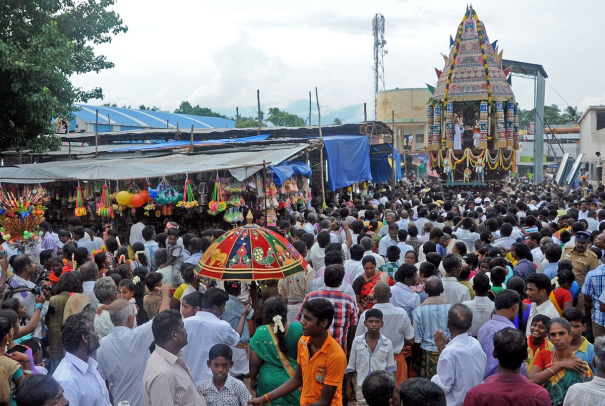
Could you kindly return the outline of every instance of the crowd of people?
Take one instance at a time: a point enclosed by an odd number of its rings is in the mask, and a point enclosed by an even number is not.
[[[585,191],[546,186],[508,184],[496,191],[457,193],[451,190],[400,187],[369,190],[328,203],[326,208],[281,212],[273,231],[282,235],[309,262],[305,271],[283,279],[257,282],[209,280],[198,275],[195,268],[203,254],[214,249],[213,242],[227,231],[221,229],[189,230],[187,224],[165,223],[160,231],[142,219],[124,232],[83,227],[79,219],[70,220],[68,228],[55,233],[50,223],[42,223],[44,233],[39,249],[19,254],[3,243],[0,285],[0,404],[19,405],[285,405],[492,405],[605,405],[605,188]],[[255,225],[267,226],[260,211],[254,214]]]

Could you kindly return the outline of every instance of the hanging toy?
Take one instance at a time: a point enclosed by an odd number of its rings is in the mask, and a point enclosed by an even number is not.
[[[148,182],[147,197],[147,203],[144,207],[144,215],[149,217],[152,213],[156,211],[156,205],[150,192],[150,191],[154,191],[155,198],[157,198],[157,190],[152,189],[150,184]],[[160,217],[161,213],[159,216],[156,212],[156,217]]]
[[[102,188],[101,205],[98,210],[97,213],[100,217],[105,218],[113,218],[113,211],[112,206],[109,199],[108,186],[103,184]]]
[[[227,206],[223,200],[221,184],[217,173],[217,177],[214,184],[213,199],[209,203],[208,214],[215,215],[222,211],[226,210]]]
[[[199,204],[197,200],[194,196],[192,184],[192,181],[188,179],[188,174],[185,184],[183,196],[183,200],[177,203],[177,207],[188,209],[196,208]]]
[[[85,216],[87,215],[87,211],[84,205],[84,203],[82,195],[82,189],[79,185],[76,189],[77,189],[76,205],[75,212],[75,216],[78,217]]]

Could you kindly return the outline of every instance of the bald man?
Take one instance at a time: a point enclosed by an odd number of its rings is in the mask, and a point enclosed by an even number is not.
[[[396,379],[398,387],[408,376],[407,364],[405,357],[411,355],[411,347],[414,343],[414,329],[407,313],[404,309],[397,307],[390,303],[390,288],[388,284],[384,282],[379,282],[375,285],[374,294],[377,303],[372,307],[380,310],[383,314],[383,326],[379,332],[392,341],[395,359],[397,366]],[[360,315],[360,320],[357,325],[356,336],[364,334],[366,330],[364,325],[365,319],[365,312]]]
[[[429,379],[437,373],[437,363],[439,356],[438,350],[435,340],[435,333],[439,330],[447,332],[448,312],[451,306],[439,295],[444,291],[442,282],[437,276],[432,276],[425,281],[425,291],[429,296],[421,305],[414,310],[413,315],[414,337],[414,345],[412,348],[414,364],[419,363],[419,376]]]

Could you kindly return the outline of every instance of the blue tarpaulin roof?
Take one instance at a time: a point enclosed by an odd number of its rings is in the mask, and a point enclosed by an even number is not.
[[[381,146],[373,146],[370,148],[371,180],[374,182],[387,182],[391,180],[392,174],[392,168],[389,162],[389,158],[392,158],[393,151],[392,144],[381,144]],[[401,155],[395,148],[395,159],[396,179],[402,179],[401,164]],[[388,146],[388,149],[384,148]]]
[[[339,188],[346,187],[357,182],[371,179],[370,154],[369,141],[367,136],[345,135],[323,137],[323,141],[326,153],[328,172],[328,181],[330,190],[334,191]]]
[[[185,132],[193,125],[194,129],[213,128],[234,128],[235,122],[231,120],[215,117],[207,117],[146,110],[142,110],[103,106],[98,106],[83,104],[76,104],[81,110],[71,113],[77,117],[88,123],[96,123],[96,109],[99,113],[99,124],[107,125],[111,120],[111,125],[128,127],[129,129],[136,128],[177,128],[177,126]],[[76,120],[70,121],[70,131],[75,130]]]
[[[267,166],[272,173],[274,175],[272,176],[273,180],[276,184],[281,186],[285,181],[295,175],[301,175],[310,178],[312,174],[312,170],[308,164],[302,161],[296,160],[288,162],[283,162],[276,166],[271,165]]]
[[[143,145],[139,144],[126,147],[110,150],[107,152],[125,152],[132,151],[164,149],[185,147],[190,145],[190,141],[171,141],[171,142],[148,144]],[[256,142],[263,141],[270,137],[270,134],[263,134],[249,137],[222,139],[214,140],[194,141],[193,145],[217,144],[240,143]]]

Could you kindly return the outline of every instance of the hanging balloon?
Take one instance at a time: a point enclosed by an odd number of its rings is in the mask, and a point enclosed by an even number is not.
[[[149,192],[146,190],[141,190],[138,194],[143,197],[145,203],[147,203],[147,202],[149,198]]]
[[[138,193],[131,196],[130,203],[131,203],[133,207],[139,207],[144,206],[142,205],[146,203],[146,199]]]
[[[121,205],[128,205],[128,202],[129,204],[131,198],[131,194],[126,191],[121,191],[117,193],[115,197],[117,202]]]

